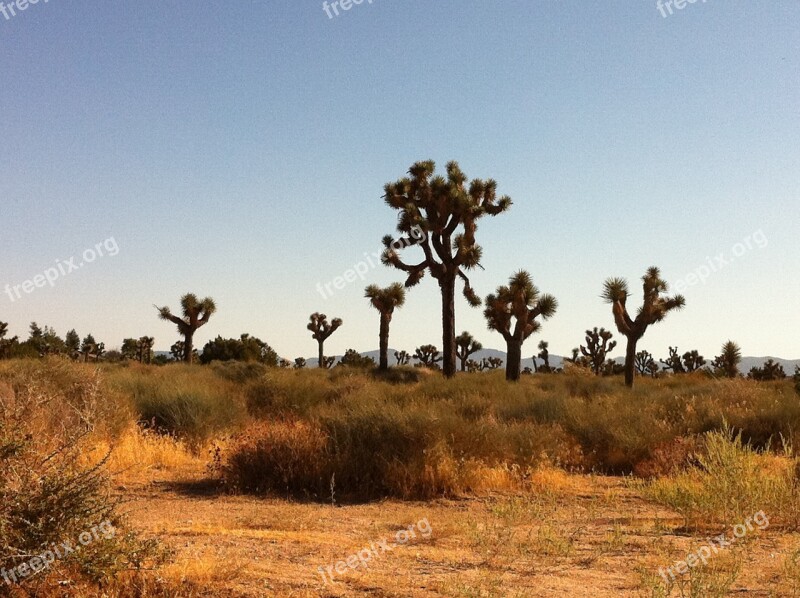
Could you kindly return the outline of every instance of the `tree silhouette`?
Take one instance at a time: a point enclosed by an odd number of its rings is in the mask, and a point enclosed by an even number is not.
[[[484,314],[490,330],[498,331],[503,337],[507,345],[506,379],[512,381],[519,380],[521,368],[521,350],[523,342],[542,325],[535,319],[540,316],[545,320],[554,315],[557,308],[557,300],[550,294],[541,295],[538,288],[534,285],[529,274],[525,271],[519,271],[510,278],[508,286],[501,286],[486,298]],[[515,321],[512,329],[512,317]]]
[[[395,308],[401,307],[405,301],[405,288],[399,283],[395,283],[383,289],[375,285],[370,285],[365,288],[365,297],[369,299],[371,304],[380,314],[380,320],[379,337],[380,347],[379,370],[388,370],[389,328]]]
[[[486,369],[492,371],[499,368],[503,365],[503,360],[498,357],[483,358],[480,367],[481,372]]]
[[[634,362],[636,370],[641,375],[649,375],[655,378],[659,368],[652,355],[648,351],[644,350],[636,353]]]
[[[185,360],[185,343],[179,340],[174,343],[170,348],[170,352],[174,361],[179,362]]]
[[[616,346],[616,341],[611,341],[613,334],[603,328],[595,328],[586,331],[586,346],[580,346],[580,350],[583,355],[588,361],[589,366],[596,375],[600,375],[603,371],[605,366],[607,356]]]
[[[201,363],[206,364],[216,361],[227,361],[258,362],[275,368],[278,364],[278,356],[274,349],[264,341],[245,332],[238,339],[234,338],[224,339],[219,335],[204,346],[200,359]]]
[[[324,355],[323,349],[325,341],[344,323],[340,318],[335,318],[329,323],[325,314],[316,312],[310,315],[310,321],[307,325],[307,329],[312,332],[312,338],[318,341],[318,367],[325,369],[331,367],[335,358],[330,358],[330,366]]]
[[[65,336],[65,349],[69,357],[74,360],[77,359],[80,352],[81,339],[75,329],[71,329]]]
[[[336,367],[367,368],[374,368],[376,364],[373,358],[366,356],[362,356],[359,352],[354,349],[348,349]]]
[[[412,357],[411,355],[404,350],[400,351],[395,351],[394,354],[398,366],[402,366],[408,364]]]
[[[678,354],[678,347],[669,346],[669,356],[667,360],[660,359],[660,363],[664,364],[663,370],[671,370],[675,374],[681,374],[686,373],[686,369],[683,363],[682,357]]]
[[[707,363],[703,356],[696,350],[692,350],[683,354],[682,358],[684,367],[689,374],[700,369]]]
[[[414,358],[418,360],[422,366],[433,369],[438,369],[438,363],[442,361],[443,357],[440,355],[440,351],[433,345],[427,344],[416,348]]]
[[[549,358],[549,344],[547,341],[541,340],[538,345],[539,353],[532,357],[533,367],[535,373],[552,373],[553,369],[550,365]],[[542,360],[543,364],[540,368],[537,363],[537,357]]]
[[[137,341],[138,359],[140,363],[151,364],[153,355],[154,338],[152,337],[143,336]]]
[[[460,362],[460,368],[462,372],[466,372],[466,365],[471,355],[483,349],[482,344],[476,340],[474,338],[469,332],[464,331],[456,338],[457,356]]]
[[[650,267],[642,278],[643,286],[643,304],[640,308],[635,319],[630,318],[626,304],[629,294],[627,281],[622,278],[612,278],[605,281],[602,297],[612,305],[612,311],[618,331],[627,338],[627,344],[625,366],[625,382],[628,387],[632,387],[634,379],[634,363],[636,355],[636,346],[638,342],[644,335],[648,327],[663,320],[670,311],[684,307],[685,299],[681,294],[673,297],[662,297],[668,290],[668,285],[661,277],[659,269],[655,267]]]
[[[83,356],[84,363],[88,363],[90,357],[96,361],[105,353],[105,347],[104,343],[98,343],[95,339],[92,334],[88,334],[82,341],[81,352]]]
[[[748,374],[748,378],[758,381],[766,381],[781,380],[786,378],[786,374],[782,365],[770,358],[760,367],[753,367]]]
[[[405,287],[411,287],[419,283],[427,271],[437,280],[441,292],[442,308],[443,368],[445,376],[450,377],[456,374],[455,285],[459,277],[464,283],[464,295],[471,306],[478,307],[482,303],[471,287],[465,272],[479,266],[483,249],[475,241],[477,221],[485,215],[495,216],[507,210],[513,202],[507,197],[496,198],[496,181],[475,179],[468,183],[467,178],[455,161],[447,164],[447,176],[434,176],[435,166],[434,161],[422,161],[411,166],[407,177],[386,185],[384,198],[387,205],[399,212],[397,229],[404,237],[396,241],[389,234],[382,239],[385,249],[382,255],[382,263],[407,273]],[[402,260],[399,252],[404,248],[419,245],[423,253],[422,261],[411,263]]]
[[[472,373],[479,372],[477,371],[482,371],[482,364],[472,359],[469,359],[466,364],[467,372]]]
[[[193,364],[194,348],[193,340],[195,331],[209,322],[209,318],[218,310],[212,298],[206,297],[200,302],[195,294],[189,293],[181,298],[182,317],[174,316],[169,307],[161,307],[155,306],[159,313],[160,319],[171,322],[177,326],[179,332],[184,338],[184,363]]]
[[[138,359],[139,343],[138,339],[130,338],[124,338],[120,351],[122,359],[132,361]]]
[[[306,367],[307,363],[306,364],[306,359],[302,357],[299,357],[295,359],[294,366],[295,369],[303,369]]]
[[[5,359],[9,357],[11,347],[18,341],[18,337],[15,337],[8,339],[6,337],[8,333],[8,323],[0,322],[0,359]]]
[[[739,376],[739,371],[738,367],[742,359],[741,350],[738,344],[729,340],[722,347],[720,355],[715,357],[712,366],[723,375],[729,378],[735,378]]]

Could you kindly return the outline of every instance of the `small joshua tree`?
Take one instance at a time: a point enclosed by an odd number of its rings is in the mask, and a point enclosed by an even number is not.
[[[404,350],[400,351],[395,351],[394,354],[398,366],[403,366],[408,364],[412,356]]]
[[[667,360],[660,359],[660,363],[664,364],[663,370],[671,370],[675,374],[682,374],[686,372],[682,359],[678,352],[678,347],[669,346],[669,356]]]
[[[93,353],[96,345],[96,341],[92,334],[89,334],[83,339],[81,347],[81,351],[83,358],[84,363],[88,362],[90,357]]]
[[[154,338],[152,337],[142,336],[137,342],[137,352],[138,362],[150,365],[152,361],[154,342]]]
[[[766,381],[781,380],[786,378],[786,374],[782,365],[770,358],[760,367],[753,367],[748,374],[748,378],[758,381]]]
[[[630,295],[627,280],[620,278],[612,278],[605,281],[602,297],[612,305],[612,311],[618,331],[627,338],[627,342],[625,366],[625,382],[628,387],[632,387],[634,382],[634,374],[637,343],[644,335],[648,327],[663,320],[670,311],[683,308],[685,304],[685,298],[681,295],[670,297],[661,295],[668,291],[668,285],[661,277],[659,269],[655,267],[650,267],[642,278],[643,286],[643,303],[634,320],[629,314],[626,303]]]
[[[483,349],[483,347],[481,343],[474,339],[472,335],[466,331],[464,331],[456,338],[457,356],[460,362],[461,369],[462,373],[466,371],[466,365],[471,355]]]
[[[288,369],[292,367],[292,362],[284,358],[280,358],[278,364],[279,367],[283,369]]]
[[[580,348],[573,348],[571,353],[571,357],[565,357],[564,360],[565,362],[577,367],[582,368],[592,368],[588,358],[580,354]]]
[[[443,357],[440,356],[440,352],[434,345],[427,344],[416,348],[414,358],[420,362],[421,366],[433,369],[439,369],[438,363],[442,361]]]
[[[685,352],[682,357],[685,370],[689,373],[695,372],[705,366],[707,362],[702,355],[701,356],[697,350],[694,350]]]
[[[380,318],[379,339],[380,347],[379,370],[388,370],[389,329],[394,310],[404,304],[405,300],[405,288],[399,283],[395,283],[383,289],[375,285],[370,285],[365,288],[365,297],[369,299],[371,304],[380,314]]]
[[[325,341],[344,323],[340,318],[335,318],[329,323],[325,314],[316,312],[311,314],[309,323],[306,328],[312,332],[312,338],[318,341],[318,363],[320,368],[328,369],[331,365],[326,365],[327,363],[323,350]],[[330,358],[332,366],[334,358]]]
[[[543,340],[538,343],[539,353],[532,357],[534,371],[538,373],[552,373],[553,370],[550,365],[549,360],[549,343]],[[540,368],[537,363],[537,357],[542,360],[543,364]]]
[[[179,340],[174,343],[170,348],[170,352],[172,360],[176,362],[181,362],[185,361],[185,345],[184,341]],[[192,363],[193,362],[199,361],[200,357],[196,349],[193,349]]]
[[[482,371],[482,364],[472,359],[469,359],[466,364],[467,372],[472,373],[479,372],[477,371]]]
[[[615,347],[617,342],[609,340],[614,336],[611,332],[604,329],[595,327],[591,330],[586,330],[586,346],[580,346],[580,350],[583,355],[588,361],[590,367],[596,375],[600,375],[603,371],[607,356]]]
[[[649,375],[655,378],[659,369],[659,368],[652,355],[648,351],[644,350],[637,353],[635,357],[635,367],[640,375]]]
[[[181,298],[182,317],[174,316],[168,306],[161,307],[155,306],[161,319],[171,322],[177,326],[179,332],[184,338],[184,362],[192,365],[194,358],[194,347],[193,340],[195,332],[209,322],[211,316],[218,310],[212,298],[206,297],[201,302],[195,294],[189,293]]]
[[[541,316],[545,320],[554,315],[557,308],[557,300],[550,294],[541,295],[539,289],[534,285],[528,271],[519,271],[510,278],[508,286],[499,286],[495,293],[486,297],[484,314],[489,329],[499,332],[506,342],[507,348],[506,379],[510,381],[518,381],[521,370],[521,349],[524,342],[530,335],[540,329],[541,325],[536,318]]]
[[[741,350],[738,344],[729,340],[722,347],[720,355],[715,357],[712,366],[721,374],[729,378],[735,378],[739,376],[739,371],[738,367],[742,359]]]
[[[480,366],[480,370],[482,371],[487,369],[491,371],[495,370],[499,368],[503,365],[503,360],[498,357],[490,357],[483,359]]]
[[[294,364],[294,368],[297,369],[303,369],[306,367],[307,363],[306,364],[306,359],[302,357],[299,357],[295,359]]]

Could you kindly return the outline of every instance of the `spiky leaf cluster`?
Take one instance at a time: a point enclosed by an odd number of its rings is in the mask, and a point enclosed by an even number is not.
[[[324,342],[328,338],[344,323],[340,318],[335,318],[329,323],[326,315],[316,312],[309,317],[310,321],[307,325],[307,329],[312,332],[312,338],[318,341]]]
[[[525,271],[519,271],[510,278],[508,286],[499,286],[495,293],[486,296],[484,313],[489,329],[499,332],[506,341],[523,341],[539,329],[541,324],[535,319],[540,316],[546,320],[555,314],[558,304],[556,298],[549,294],[542,295],[537,287],[533,283],[529,273]],[[515,321],[512,329],[512,319]]]
[[[642,278],[643,286],[643,304],[639,309],[635,319],[630,316],[626,304],[630,295],[627,281],[622,278],[613,278],[605,280],[602,297],[606,302],[612,304],[612,310],[619,332],[627,337],[637,339],[642,337],[649,325],[662,321],[670,311],[684,307],[685,299],[682,295],[664,296],[668,291],[668,285],[661,277],[660,270],[655,266],[648,269],[646,273]]]
[[[435,162],[423,161],[413,165],[406,177],[385,186],[384,200],[388,206],[398,211],[397,231],[402,235],[396,240],[390,235],[383,237],[384,251],[381,258],[384,264],[402,270],[407,276],[405,286],[411,287],[419,283],[427,271],[439,281],[458,276],[464,281],[464,295],[471,305],[480,306],[480,300],[471,287],[465,272],[480,265],[482,250],[475,240],[478,219],[486,215],[494,216],[507,210],[513,201],[507,196],[498,198],[496,181],[475,179],[468,183],[465,175],[455,161],[446,164],[447,176],[435,175]],[[419,246],[423,253],[422,259],[415,263],[406,262],[399,256],[403,248]]]

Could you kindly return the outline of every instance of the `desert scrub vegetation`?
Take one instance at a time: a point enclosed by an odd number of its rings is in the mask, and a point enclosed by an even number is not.
[[[436,375],[423,375],[404,384],[390,384],[384,377],[350,368],[336,368],[332,371],[270,369],[262,376],[246,383],[243,390],[249,416],[258,422],[242,431],[219,456],[220,472],[229,485],[240,490],[327,500],[332,495],[362,499],[386,497],[421,498],[470,492],[482,486],[476,475],[506,467],[524,475],[542,464],[554,464],[573,470],[655,477],[686,470],[706,431],[737,428],[742,442],[768,454],[780,445],[780,437],[790,438],[800,430],[800,406],[789,383],[757,384],[743,380],[718,381],[702,375],[643,381],[632,391],[625,389],[621,380],[582,375],[578,372],[555,376],[524,376],[518,385],[506,385],[500,372],[446,379]]]
[[[741,523],[761,510],[767,515],[771,526],[797,530],[800,525],[800,462],[788,444],[784,444],[779,455],[757,450],[742,441],[741,434],[726,426],[721,430],[709,432],[704,436],[701,448],[694,456],[691,464],[686,470],[642,484],[645,496],[673,509],[683,517],[686,529],[700,530],[715,526]]]
[[[202,446],[214,437],[234,428],[242,422],[246,411],[242,393],[242,385],[244,381],[263,374],[257,365],[251,367],[247,364],[235,364],[202,368],[185,365],[175,365],[168,368],[155,368],[133,364],[129,367],[106,366],[109,382],[115,393],[121,393],[127,401],[126,407],[131,410],[140,425],[184,440],[195,448]]]
[[[0,540],[0,568],[7,571],[26,571],[18,568],[56,545],[69,542],[75,547],[81,534],[101,526],[104,532],[102,536],[53,562],[35,575],[19,575],[14,591],[21,595],[45,595],[59,584],[54,579],[90,583],[102,583],[122,572],[130,573],[161,562],[167,554],[153,541],[145,541],[126,529],[119,501],[111,492],[106,464],[107,454],[99,460],[86,460],[95,440],[116,432],[118,412],[106,402],[100,372],[94,368],[77,366],[55,357],[40,363],[4,365],[0,372]]]

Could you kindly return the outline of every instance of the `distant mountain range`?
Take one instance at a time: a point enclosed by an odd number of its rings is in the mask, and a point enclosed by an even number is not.
[[[792,376],[796,366],[800,366],[800,359],[793,360],[767,356],[769,357],[743,357],[739,370],[746,374],[754,367],[759,367],[770,358],[782,365],[787,375]],[[471,359],[480,362],[483,358],[497,357],[502,359],[505,364],[506,352],[493,349],[484,349],[472,355]],[[564,357],[557,355],[551,354],[549,358],[551,367],[558,368],[563,367]],[[363,356],[370,357],[378,362],[380,354],[378,350],[360,353]],[[529,367],[533,370],[533,363],[531,358],[522,359],[522,368]],[[394,356],[395,349],[389,349],[389,365],[396,365],[396,360]],[[316,367],[318,362],[317,358],[307,358],[307,367]],[[616,357],[615,362],[624,363],[624,357]],[[710,365],[713,358],[706,358]],[[541,360],[537,359],[537,364],[542,365]],[[343,356],[336,356],[337,362]]]

